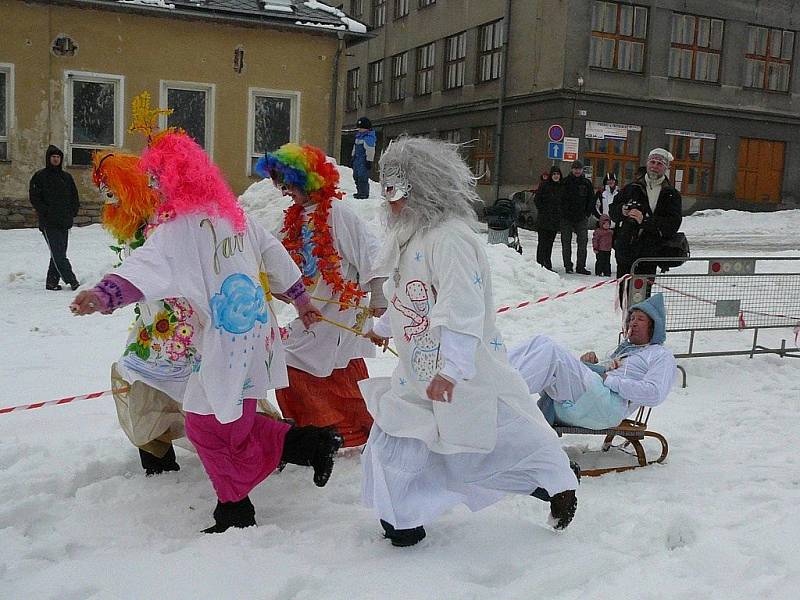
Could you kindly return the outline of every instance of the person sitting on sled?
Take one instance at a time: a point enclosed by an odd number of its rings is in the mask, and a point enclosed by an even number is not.
[[[369,376],[364,357],[375,357],[374,346],[360,335],[343,330],[332,321],[364,332],[372,326],[371,314],[382,315],[387,305],[381,290],[386,277],[380,273],[376,262],[380,241],[360,217],[340,201],[342,194],[338,189],[339,171],[322,150],[313,146],[288,143],[269,153],[256,164],[256,171],[263,176],[271,178],[275,186],[294,201],[285,212],[283,226],[277,235],[302,271],[304,285],[326,320],[317,324],[310,336],[299,319],[289,324],[285,346],[290,386],[276,391],[276,399],[283,415],[299,425],[334,426],[343,438],[345,447],[360,447],[366,442],[372,423],[357,382]],[[368,291],[371,292],[368,306],[357,308]]]
[[[362,457],[364,503],[375,511],[387,537],[395,547],[414,545],[426,536],[424,527],[452,506],[464,503],[473,511],[483,508],[512,493],[530,495],[549,500],[552,525],[563,530],[575,515],[577,479],[554,431],[546,424],[519,375],[509,366],[501,334],[496,327],[491,275],[484,242],[474,231],[475,179],[455,145],[427,138],[401,137],[390,144],[380,159],[381,183],[389,214],[384,263],[392,275],[383,288],[390,306],[367,336],[381,346],[394,337],[400,360],[390,378],[371,378],[359,384],[375,421]]]
[[[666,339],[666,313],[662,294],[658,293],[642,302],[630,307],[627,314],[625,328],[625,339],[611,352],[606,360],[600,361],[594,352],[586,352],[579,359],[548,337],[542,335],[536,336],[509,351],[509,362],[522,375],[531,394],[540,394],[539,406],[549,422],[593,429],[603,429],[616,426],[625,418],[643,406],[652,407],[659,405],[665,400],[677,377],[677,366],[673,354],[663,345]]]
[[[325,486],[331,473],[334,456],[343,441],[331,428],[295,427],[283,422],[256,416],[256,398],[264,398],[268,389],[288,385],[278,324],[271,306],[271,288],[290,298],[307,328],[320,319],[320,312],[312,306],[295,263],[280,242],[246,216],[220,172],[197,143],[186,135],[170,132],[153,143],[142,155],[142,166],[163,198],[158,210],[161,223],[144,244],[93,288],[76,295],[71,308],[75,314],[108,313],[133,302],[150,302],[173,297],[185,298],[197,318],[196,351],[182,401],[187,436],[194,445],[219,499],[214,514],[215,524],[204,531],[209,534],[256,524],[255,511],[248,494],[283,462],[313,466],[315,485]]]

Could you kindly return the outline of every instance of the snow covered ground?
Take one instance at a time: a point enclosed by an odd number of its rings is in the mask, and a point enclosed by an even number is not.
[[[145,479],[135,452],[118,426],[111,397],[0,416],[0,599],[298,599],[566,599],[645,598],[796,599],[800,570],[796,547],[800,534],[800,463],[796,449],[800,400],[800,361],[762,356],[684,360],[690,382],[653,413],[650,425],[667,436],[671,450],[666,464],[582,481],[577,516],[568,530],[557,534],[545,525],[547,505],[529,497],[511,497],[477,514],[462,508],[427,526],[428,539],[412,549],[391,548],[371,513],[359,505],[360,467],[356,457],[340,458],[327,488],[314,488],[309,470],[291,466],[269,478],[251,494],[260,527],[210,536],[198,532],[210,523],[215,496],[195,454],[179,447],[180,472]],[[120,353],[133,312],[128,308],[110,316],[72,317],[67,309],[72,292],[45,292],[46,249],[37,230],[0,231],[0,408],[108,389],[110,364]],[[619,315],[615,313],[612,286],[500,315],[497,320],[510,345],[536,333],[547,333],[576,351],[607,350],[615,344]],[[684,221],[695,255],[800,255],[800,211],[756,215],[707,210]],[[496,246],[488,247],[498,306],[573,288],[597,278],[551,274],[534,264],[535,233],[523,232],[524,255]],[[107,235],[98,225],[72,230],[69,256],[82,283],[93,284],[114,262]],[[266,225],[277,223],[282,201],[268,183],[258,184],[245,195],[244,202]],[[568,436],[562,440],[570,453],[591,461],[600,438]],[[345,200],[379,227],[380,201]],[[386,355],[368,362],[372,374],[389,374],[394,359]],[[553,255],[556,268],[561,269],[558,241]],[[343,186],[352,194],[352,182],[345,173]],[[793,340],[788,329],[771,334]],[[751,334],[735,332],[745,346]]]

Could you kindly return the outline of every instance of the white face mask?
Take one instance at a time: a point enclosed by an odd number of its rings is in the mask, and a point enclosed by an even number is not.
[[[395,202],[407,197],[411,190],[411,186],[405,174],[400,166],[388,165],[384,165],[381,169],[380,184],[381,182],[381,192],[384,199],[389,202]]]

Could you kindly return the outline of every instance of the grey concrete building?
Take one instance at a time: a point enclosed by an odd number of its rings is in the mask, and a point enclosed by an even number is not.
[[[685,211],[708,207],[770,209],[800,206],[800,174],[794,166],[800,158],[800,74],[796,31],[800,25],[800,3],[796,0],[521,0],[351,0],[343,6],[354,17],[369,24],[375,36],[349,48],[342,159],[346,161],[352,129],[358,116],[369,116],[378,132],[380,145],[402,133],[425,134],[470,144],[464,150],[480,179],[479,191],[486,202],[533,186],[540,172],[548,168],[548,129],[559,124],[567,137],[578,138],[578,152],[598,187],[605,172],[614,171],[627,183],[652,147],[667,147],[676,157],[670,176],[684,196]]]

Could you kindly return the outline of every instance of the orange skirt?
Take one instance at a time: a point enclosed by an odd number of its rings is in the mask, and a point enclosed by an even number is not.
[[[299,426],[334,426],[344,439],[344,447],[358,446],[366,443],[373,420],[368,412],[358,386],[358,382],[369,377],[365,361],[361,358],[355,358],[344,368],[335,370],[327,377],[319,378],[292,367],[288,367],[289,387],[276,390],[277,401],[284,417],[291,419]]]

